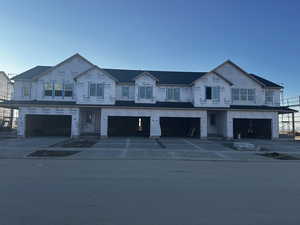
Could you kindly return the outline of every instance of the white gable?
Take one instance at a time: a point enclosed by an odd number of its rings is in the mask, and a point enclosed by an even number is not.
[[[227,62],[214,70],[217,72],[221,75],[228,80],[233,83],[233,87],[250,88],[261,88],[261,85],[252,79],[248,77],[245,73],[230,63],[228,62]]]
[[[76,55],[72,57],[63,62],[54,68],[50,72],[45,74],[41,76],[38,80],[67,80],[71,81],[74,77],[83,72],[87,70],[93,66],[92,64],[85,60],[80,56]]]

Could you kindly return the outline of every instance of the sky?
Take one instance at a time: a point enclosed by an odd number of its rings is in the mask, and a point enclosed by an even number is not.
[[[228,58],[248,72],[257,74],[285,86],[285,95],[291,97],[300,95],[300,1],[254,0],[249,1],[239,0],[216,0],[113,0],[107,1],[91,0],[0,0],[0,70],[13,74],[18,74],[37,65],[55,65],[77,52],[98,66],[105,68],[141,69],[152,70],[210,71]]]

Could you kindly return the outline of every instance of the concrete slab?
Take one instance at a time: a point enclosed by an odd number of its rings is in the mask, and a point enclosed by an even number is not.
[[[68,139],[69,138],[61,137],[35,137],[33,138],[14,138],[10,139],[0,140],[0,150],[1,148],[14,147],[29,148],[36,147],[49,147],[49,146],[63,141]]]

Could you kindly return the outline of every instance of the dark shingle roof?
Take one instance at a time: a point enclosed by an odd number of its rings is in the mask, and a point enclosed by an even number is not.
[[[190,84],[195,80],[204,75],[207,72],[187,72],[167,71],[163,71],[141,70],[135,70],[115,69],[103,69],[106,71],[116,78],[121,82],[133,82],[133,79],[140,74],[144,72],[148,72],[158,79],[160,84]]]
[[[128,83],[129,82],[134,82],[133,79],[140,74],[144,72],[148,72],[152,75],[159,80],[159,84],[175,84],[188,85],[205,74],[207,72],[189,72],[167,71],[140,70],[116,69],[103,69],[114,77],[120,82]],[[13,79],[31,79],[40,74],[51,68],[51,66],[36,66],[12,78]],[[254,74],[248,74],[253,77],[257,80],[262,83],[267,87],[272,87],[281,88],[283,87],[279,85],[263,78]]]
[[[12,78],[13,80],[18,79],[31,79],[40,74],[43,72],[44,72],[50,68],[52,67],[50,66],[36,66]]]
[[[265,79],[257,75],[253,74],[248,74],[251,76],[258,80],[258,81],[262,83],[267,87],[272,87],[283,88],[283,87],[275,83]]]

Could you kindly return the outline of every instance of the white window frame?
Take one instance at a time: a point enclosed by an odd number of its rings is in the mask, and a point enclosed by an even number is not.
[[[102,83],[89,83],[89,97],[94,97],[103,99],[104,97],[104,84]],[[92,88],[94,88],[94,93],[92,93]]]
[[[122,98],[129,98],[130,94],[130,87],[128,86],[122,86],[121,89],[121,94]]]
[[[173,101],[180,101],[180,88],[176,87],[172,87],[170,88],[166,88],[166,100]]]
[[[153,99],[153,86],[139,86],[138,89],[138,98],[141,99]],[[150,95],[149,93],[148,91],[150,91]]]
[[[265,102],[268,104],[269,103],[273,104],[274,102],[274,90],[266,89],[265,92]]]
[[[25,97],[30,97],[31,95],[31,88],[27,86],[24,86],[22,89],[22,96]]]
[[[256,98],[256,92],[255,88],[251,89],[247,88],[233,88],[232,87],[231,92],[232,101],[235,102],[239,101],[244,102],[255,102]],[[244,99],[241,98],[244,97]]]

